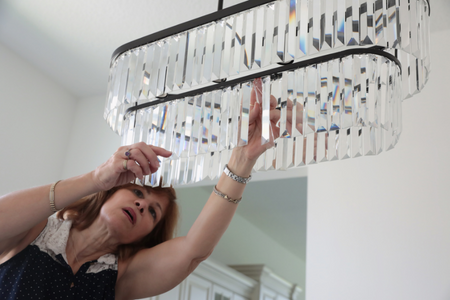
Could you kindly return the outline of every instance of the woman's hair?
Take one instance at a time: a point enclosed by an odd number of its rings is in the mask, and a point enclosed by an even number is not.
[[[116,251],[120,259],[126,259],[132,256],[142,249],[146,248],[150,248],[155,246],[174,237],[179,215],[178,206],[176,202],[176,193],[172,186],[163,188],[161,185],[157,187],[144,186],[149,193],[157,194],[163,197],[167,197],[169,201],[164,217],[158,223],[149,234],[139,241],[131,244],[120,245]],[[57,217],[62,220],[67,219],[72,220],[72,225],[74,229],[83,230],[91,226],[94,221],[98,216],[103,205],[116,191],[133,186],[131,183],[126,185],[118,186],[106,191],[102,191],[82,198],[58,212]]]

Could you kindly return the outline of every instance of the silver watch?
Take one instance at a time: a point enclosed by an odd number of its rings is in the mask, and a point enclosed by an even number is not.
[[[227,164],[226,164],[224,169],[224,173],[229,177],[238,182],[243,184],[247,184],[251,179],[252,177],[250,174],[248,178],[242,177],[241,177],[233,173],[229,169]]]

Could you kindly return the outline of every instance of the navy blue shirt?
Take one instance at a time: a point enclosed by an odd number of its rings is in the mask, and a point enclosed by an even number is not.
[[[112,254],[104,255],[97,260],[83,264],[75,275],[66,260],[65,250],[72,221],[62,221],[50,216],[45,228],[36,239],[30,245],[0,266],[0,300],[62,299],[102,299],[109,300],[115,298],[115,285],[117,277],[117,256]]]

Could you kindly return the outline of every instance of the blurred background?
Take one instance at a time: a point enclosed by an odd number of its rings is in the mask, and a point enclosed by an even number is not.
[[[421,93],[403,102],[403,133],[395,149],[377,156],[321,164],[295,170],[255,174],[256,180],[249,184],[234,221],[212,255],[213,259],[227,265],[246,264],[265,264],[280,276],[304,289],[307,300],[353,299],[376,300],[382,299],[439,300],[450,299],[450,164],[450,137],[445,130],[450,109],[448,97],[450,34],[450,0],[432,0],[431,5],[431,47],[432,71],[429,82]],[[132,1],[102,0],[54,1],[0,0],[0,195],[20,189],[49,183],[90,171],[107,159],[120,145],[120,138],[110,130],[103,118],[110,59],[114,50],[127,42],[217,10],[217,1],[170,1],[138,0]],[[177,189],[182,216],[179,235],[186,234],[212,190],[212,182]],[[243,2],[224,0],[225,7]]]

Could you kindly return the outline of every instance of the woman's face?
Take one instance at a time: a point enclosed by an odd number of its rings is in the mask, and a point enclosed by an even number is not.
[[[120,244],[129,244],[140,240],[152,231],[158,223],[165,215],[169,202],[167,197],[157,194],[148,192],[146,188],[137,185],[133,185],[116,191],[104,204],[100,212],[100,218],[106,221],[109,230],[118,240]]]

